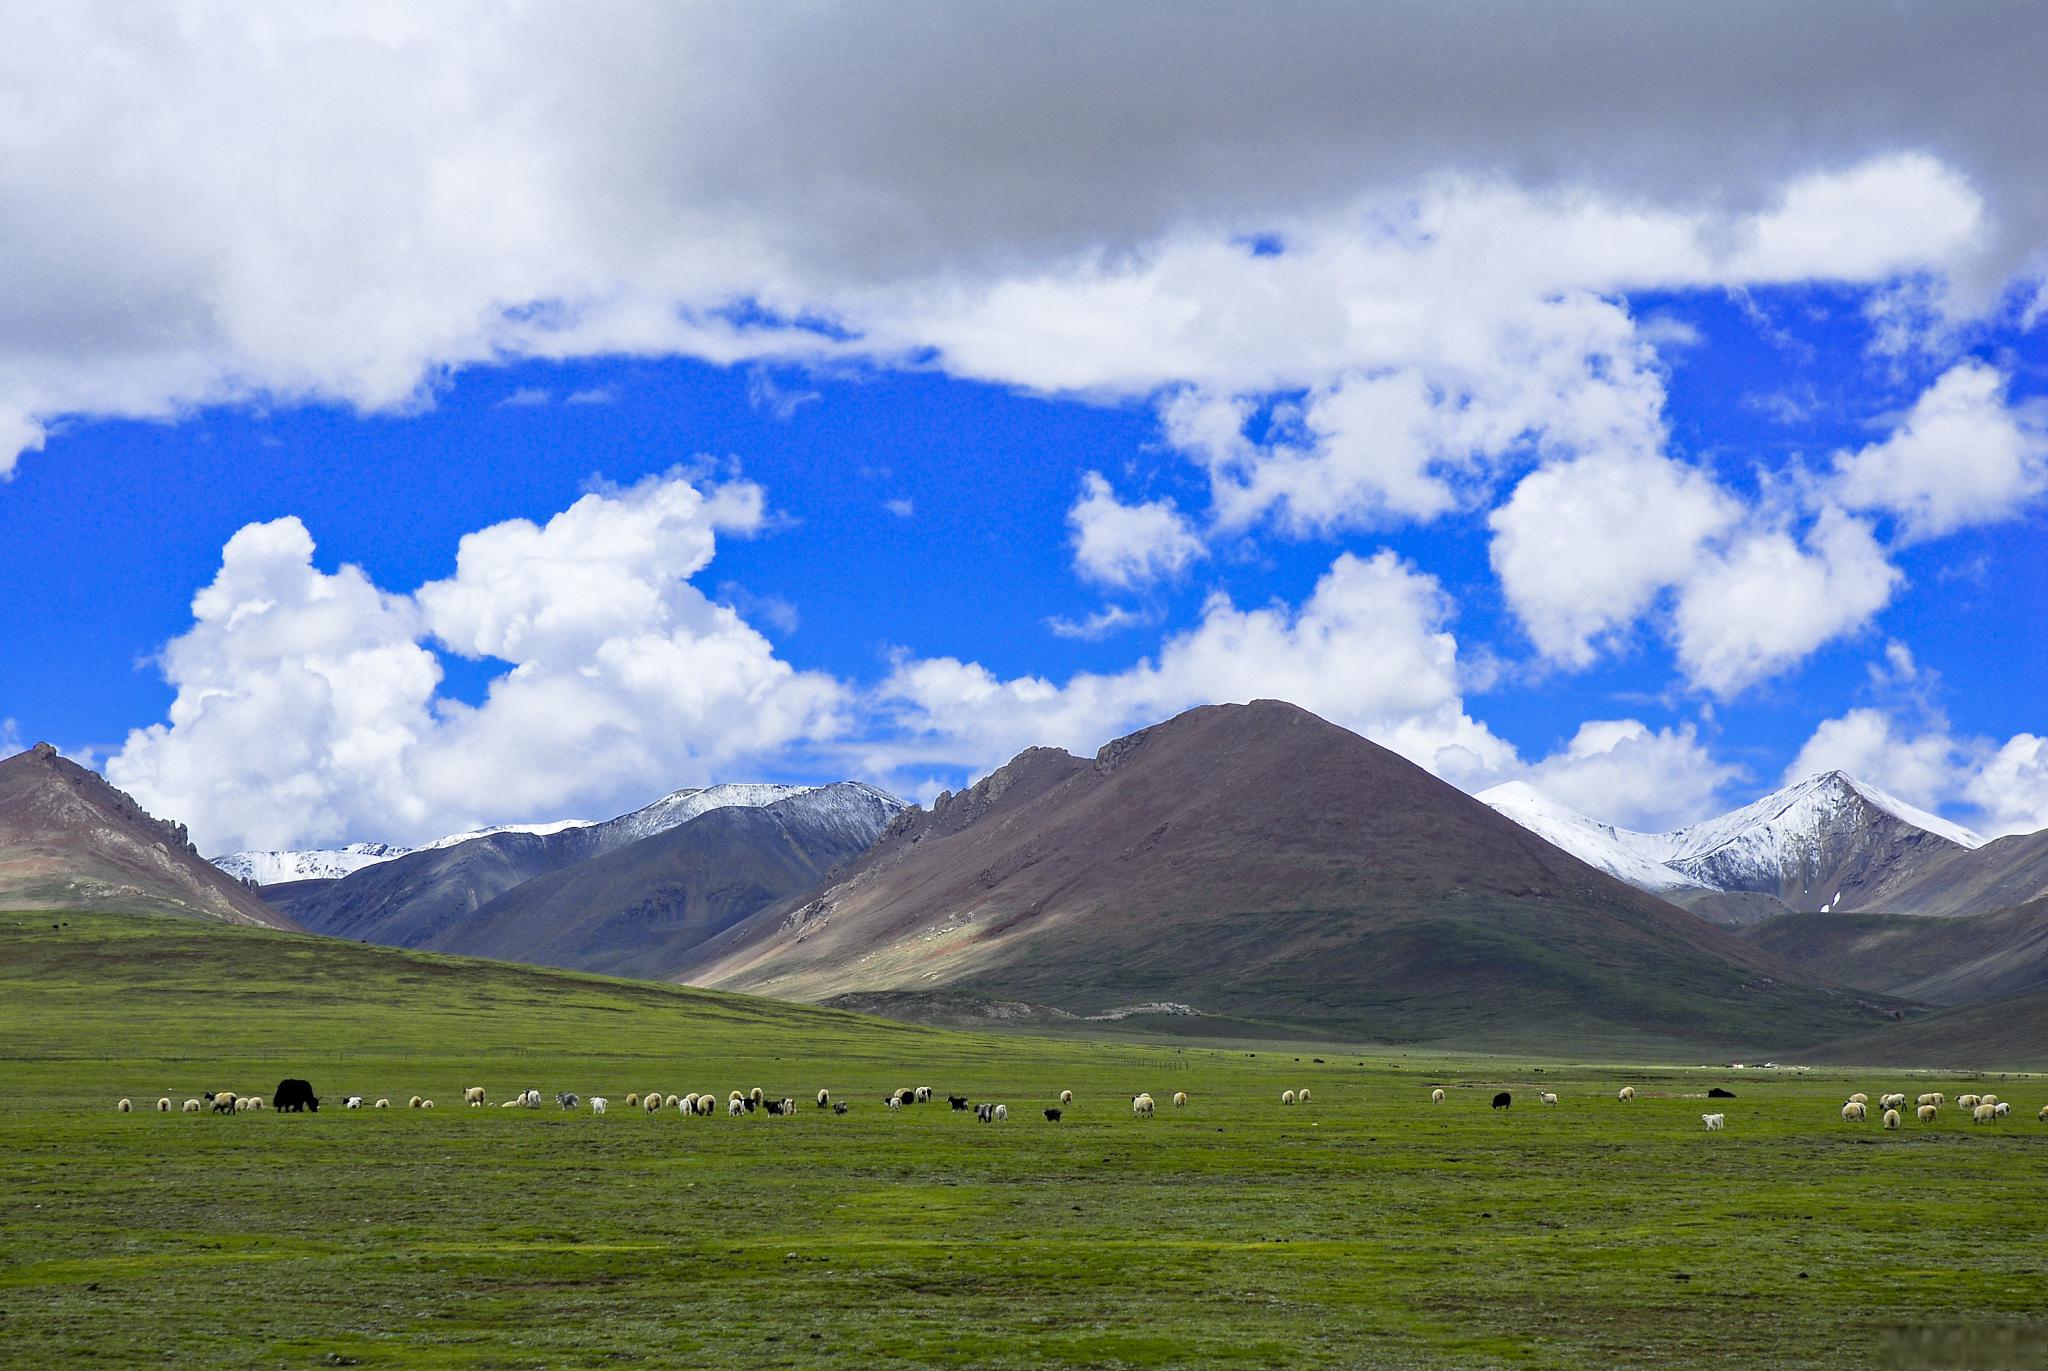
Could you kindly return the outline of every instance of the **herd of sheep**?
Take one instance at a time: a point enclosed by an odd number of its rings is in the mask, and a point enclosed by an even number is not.
[[[715,1092],[677,1094],[656,1091],[626,1093],[622,1107],[651,1114],[671,1109],[689,1117],[709,1117],[719,1112],[721,1102]],[[748,1091],[731,1090],[722,1101],[725,1114],[737,1117],[758,1111],[768,1116],[788,1116],[798,1111],[795,1097],[771,1098],[758,1086]],[[244,1113],[266,1109],[264,1097],[219,1090],[182,1101],[181,1113]],[[1985,1124],[2010,1116],[2013,1107],[1993,1093],[1957,1095],[1955,1107],[1967,1111],[1972,1123]],[[276,1091],[277,1108],[289,1111],[317,1110],[319,1103],[304,1080],[286,1079]],[[952,1112],[973,1112],[984,1124],[1007,1121],[1008,1105],[998,1103],[971,1104],[966,1096],[948,1095]],[[1901,1129],[1908,1096],[1901,1091],[1880,1094],[1877,1106],[1885,1130]],[[937,1097],[931,1086],[894,1089],[882,1099],[889,1111],[931,1102]],[[1943,1092],[1926,1092],[1913,1100],[1914,1117],[1921,1124],[1934,1123],[1948,1100]],[[1860,1092],[1851,1094],[1839,1112],[1843,1122],[1866,1122],[1870,1114],[1870,1095]],[[543,1102],[539,1089],[526,1089],[499,1103],[500,1108],[540,1109]],[[1072,1090],[1061,1090],[1056,1104],[1041,1111],[1046,1122],[1059,1123],[1074,1099]],[[815,1095],[816,1108],[844,1116],[851,1106],[822,1088]],[[348,1109],[393,1107],[391,1098],[349,1095],[343,1105]],[[1311,1104],[1312,1092],[1307,1087],[1281,1091],[1279,1104],[1290,1107]],[[1149,1091],[1132,1096],[1132,1113],[1139,1118],[1152,1118],[1156,1105]],[[488,1106],[487,1089],[472,1085],[463,1091],[463,1103],[472,1109]],[[578,1111],[586,1101],[575,1092],[559,1092],[553,1099],[565,1111]],[[1716,1112],[1699,1115],[1707,1131],[1723,1131],[1727,1114]],[[612,1101],[606,1096],[590,1096],[587,1102],[592,1114],[606,1115]],[[411,1109],[432,1110],[434,1100],[413,1094],[406,1103]],[[1491,1099],[1494,1110],[1511,1107],[1513,1094],[1502,1090]],[[1615,1095],[1625,1105],[1638,1097],[1634,1086],[1624,1086]],[[1444,1104],[1448,1097],[1445,1088],[1435,1087],[1428,1095],[1432,1104]],[[164,1095],[155,1102],[157,1112],[173,1112],[173,1098]],[[1542,1106],[1558,1105],[1557,1093],[1545,1091],[1536,1096]],[[1175,1108],[1187,1108],[1191,1099],[1180,1090],[1170,1097]],[[133,1100],[122,1097],[115,1106],[119,1113],[133,1112]],[[1708,1095],[1732,1099],[1731,1093],[1716,1087]],[[2048,1124],[2048,1104],[2036,1116]]]

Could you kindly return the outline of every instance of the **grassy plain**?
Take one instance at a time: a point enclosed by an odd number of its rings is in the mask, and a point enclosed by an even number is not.
[[[2039,1364],[2048,1314],[2048,1127],[2034,1121],[2048,1081],[1894,1072],[1767,1073],[1245,1045],[1237,1049],[959,1034],[738,997],[169,921],[110,917],[0,915],[0,1364],[300,1367],[765,1366],[1635,1367]],[[1995,1089],[2020,1116],[1977,1128],[1955,1114],[1894,1134],[1838,1121],[1840,1099],[1853,1089]],[[625,1111],[628,1091],[725,1091],[755,1086],[804,1098],[829,1087],[853,1112],[702,1120]],[[153,1102],[219,1088],[268,1094],[282,1075],[308,1076],[326,1103],[318,1115],[161,1116]],[[467,1084],[610,1095],[608,1116],[458,1107]],[[987,1127],[938,1105],[886,1112],[885,1090],[917,1083],[1010,1104],[1010,1122]],[[349,1094],[434,1097],[436,1111],[342,1111]],[[1127,1097],[1145,1088],[1162,1102],[1157,1119],[1133,1120]],[[1078,1097],[1058,1126],[1038,1116],[1062,1087]],[[1279,1091],[1307,1085],[1314,1103],[1283,1109]],[[1726,1111],[1727,1131],[1705,1134],[1700,1113]]]

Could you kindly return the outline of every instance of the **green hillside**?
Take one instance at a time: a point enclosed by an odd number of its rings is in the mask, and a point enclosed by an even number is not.
[[[2039,1348],[2042,1323],[2035,1206],[2048,1129],[2031,1121],[2048,1081],[1579,1065],[1511,1058],[1340,1055],[1326,1048],[1203,1048],[967,1035],[737,997],[166,920],[0,915],[0,1279],[0,1359],[46,1366],[890,1366],[1555,1367],[1833,1366],[1923,1346]],[[1943,1119],[1894,1134],[1838,1121],[1844,1093],[1891,1089],[1999,1089],[2028,1115],[1991,1128]],[[804,1098],[824,1086],[854,1101],[853,1113],[693,1120],[625,1111],[628,1090],[717,1091],[755,1086]],[[150,1105],[218,1088],[268,1093],[284,1074],[309,1076],[327,1103],[317,1115],[158,1115]],[[467,1084],[610,1095],[608,1115],[457,1107]],[[1010,1104],[1010,1122],[986,1127],[937,1105],[888,1112],[885,1089],[919,1084]],[[341,1111],[347,1092],[435,1098],[436,1111]],[[1710,1084],[1732,1087],[1725,1133],[1700,1128]],[[1065,1087],[1078,1099],[1057,1127],[1037,1112]],[[1134,1120],[1127,1098],[1141,1088],[1159,1098],[1159,1117]],[[1285,1109],[1278,1092],[1305,1085],[1314,1102]]]

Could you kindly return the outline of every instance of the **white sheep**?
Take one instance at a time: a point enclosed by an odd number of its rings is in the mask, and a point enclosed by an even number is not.
[[[161,1097],[157,1102],[157,1108],[158,1112],[170,1112],[172,1109],[172,1101],[167,1097]]]
[[[659,1094],[650,1094],[645,1097],[644,1107],[647,1113],[654,1114],[664,1108],[664,1097]]]
[[[483,1107],[486,1102],[486,1092],[484,1087],[478,1086],[465,1088],[464,1099],[466,1105],[470,1107]]]
[[[662,1107],[667,1108],[678,1107],[680,1102],[679,1097],[674,1094],[666,1094],[663,1099]]]
[[[1979,1098],[1979,1103],[1992,1105],[1994,1106],[2000,1103],[2000,1097],[1994,1094],[1984,1094]]]
[[[886,1098],[886,1107],[890,1110],[900,1110],[903,1103],[903,1098],[900,1092],[892,1094]]]
[[[746,1112],[745,1106],[742,1099],[735,1098],[728,1101],[728,1112],[730,1116],[737,1117],[743,1116]]]
[[[1152,1117],[1155,1109],[1155,1102],[1149,1093],[1142,1092],[1133,1098],[1133,1114],[1142,1117]]]
[[[637,1092],[629,1092],[624,1099],[625,1108],[638,1108],[641,1102],[641,1095]]]
[[[816,1098],[816,1106],[821,1109],[828,1107],[830,1103],[830,1097],[829,1090],[821,1088],[817,1093]]]
[[[1887,1108],[1882,1115],[1882,1127],[1886,1130],[1897,1130],[1901,1125],[1901,1117],[1899,1111],[1895,1108]]]
[[[1291,1106],[1295,1104],[1296,1100],[1296,1095],[1293,1090],[1287,1089],[1282,1092],[1280,1099],[1280,1103],[1284,1106]]]
[[[1844,1121],[1851,1122],[1863,1122],[1867,1116],[1867,1106],[1861,1102],[1850,1100],[1842,1107],[1841,1116]]]
[[[1173,1103],[1176,1108],[1185,1107],[1188,1103],[1188,1096],[1186,1092],[1182,1091],[1177,1091],[1173,1097]]]
[[[748,1091],[748,1096],[757,1107],[765,1101],[765,1092],[761,1087],[757,1086]]]
[[[434,1101],[430,1098],[421,1100],[420,1108],[427,1110],[432,1110],[435,1106]]]
[[[1725,1124],[1725,1113],[1708,1113],[1700,1115],[1707,1131],[1721,1131]]]
[[[1071,1105],[1073,1101],[1073,1092],[1070,1090],[1061,1090],[1059,1097],[1061,1105]]]
[[[934,1093],[933,1088],[927,1085],[916,1087],[914,1093],[914,1103],[930,1103]]]
[[[1868,1105],[1868,1095],[1860,1092],[1849,1095],[1849,1102]]]
[[[590,1101],[591,1109],[594,1114],[603,1114],[607,1112],[608,1100],[604,1097],[597,1097],[593,1096]]]
[[[363,1097],[356,1095],[352,1095],[345,1098],[345,1109],[352,1110],[362,1109],[364,1102]]]
[[[1972,1122],[1977,1123],[1985,1123],[1993,1121],[1997,1117],[1995,1106],[1980,1103],[1972,1108]]]
[[[706,1093],[697,1096],[697,1114],[701,1117],[710,1117],[715,1113],[716,1101],[714,1094]]]
[[[118,1100],[116,1108],[117,1112],[128,1113],[132,1111],[132,1103],[130,1099],[125,1097]]]
[[[389,1098],[380,1097],[375,1103],[375,1109],[387,1109],[391,1107]]]
[[[2048,1122],[2048,1105],[2044,1105],[2037,1116],[2038,1121],[2044,1122]]]
[[[409,1108],[418,1109],[422,1107],[424,1102],[421,1096],[415,1095],[410,1098],[409,1103]]]
[[[1995,1117],[2002,1118],[2007,1117],[2011,1111],[2011,1107],[2009,1103],[2001,1101],[1992,1106]]]
[[[182,1106],[182,1112],[195,1113],[202,1112],[202,1104],[200,1100],[196,1099],[187,1099]]]
[[[1445,1102],[1446,1096],[1445,1090],[1441,1088],[1434,1088],[1431,1093],[1431,1100],[1432,1104],[1440,1104]]]
[[[249,1098],[249,1106],[251,1110],[260,1111],[266,1108],[264,1099],[260,1096],[253,1096]]]
[[[1552,1092],[1543,1092],[1539,1094],[1539,1103],[1543,1105],[1554,1106],[1558,1103],[1558,1096]]]
[[[1966,1109],[1974,1109],[1981,1101],[1981,1097],[1975,1094],[1964,1094],[1958,1096],[1956,1102],[1959,1108]]]
[[[1636,1097],[1636,1089],[1632,1086],[1625,1086],[1618,1091],[1617,1098],[1622,1103],[1632,1102]]]
[[[1939,1107],[1931,1103],[1918,1105],[1916,1109],[1916,1118],[1920,1123],[1931,1123],[1938,1117]]]
[[[1938,1107],[1945,1102],[1943,1095],[1937,1091],[1918,1095],[1915,1107],[1934,1106]]]
[[[1297,1092],[1297,1102],[1301,1104],[1306,1104],[1310,1102],[1311,1097],[1311,1093],[1308,1088],[1304,1088]]]
[[[533,1109],[541,1108],[542,1100],[541,1091],[535,1087],[526,1091],[524,1095],[524,1102],[527,1107]]]
[[[993,1110],[993,1120],[997,1122],[1007,1121],[1008,1116],[1007,1106],[1003,1104],[996,1104]]]

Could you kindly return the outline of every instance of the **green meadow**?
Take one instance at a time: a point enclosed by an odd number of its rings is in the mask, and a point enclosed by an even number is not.
[[[15,1365],[485,1368],[591,1366],[1777,1367],[2039,1365],[2048,1330],[2048,1126],[2035,1121],[2048,1080],[1893,1071],[1764,1072],[1250,1044],[1223,1047],[952,1033],[761,1000],[165,920],[0,914],[0,1362]],[[2014,1118],[1974,1127],[1955,1110],[1892,1134],[1838,1119],[1847,1092],[1992,1090],[2014,1102]],[[649,1116],[623,1106],[628,1092],[726,1092],[756,1086],[801,1101],[795,1118]],[[154,1102],[221,1090],[268,1095],[285,1075],[309,1077],[324,1102],[318,1115],[159,1115]],[[1009,1105],[1009,1122],[985,1126],[938,1103],[886,1111],[888,1089],[920,1085]],[[435,1110],[344,1111],[348,1095],[433,1098]],[[557,1111],[556,1090],[609,1096],[607,1116]],[[549,1097],[540,1112],[495,1107],[528,1086]],[[1145,1089],[1160,1101],[1157,1118],[1134,1119],[1128,1097]],[[820,1087],[853,1104],[843,1118],[810,1105]],[[1039,1116],[1063,1088],[1077,1096],[1058,1125]],[[462,1088],[479,1083],[492,1107],[461,1108]],[[1307,1086],[1312,1103],[1283,1108],[1280,1091]],[[1727,1112],[1725,1133],[1701,1128],[1708,1108]]]

